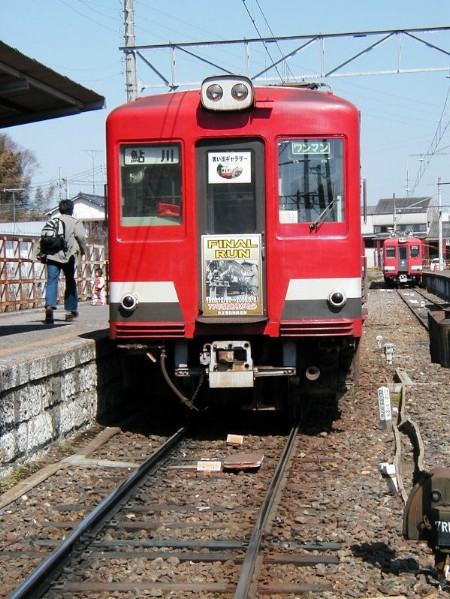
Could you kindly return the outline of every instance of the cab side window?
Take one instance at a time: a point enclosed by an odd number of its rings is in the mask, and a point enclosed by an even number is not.
[[[122,146],[120,155],[121,173],[121,224],[125,226],[151,226],[178,225],[182,223],[182,188],[181,165],[181,149],[178,143],[167,145],[154,145]]]

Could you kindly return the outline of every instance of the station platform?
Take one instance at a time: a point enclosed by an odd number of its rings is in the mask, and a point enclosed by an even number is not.
[[[79,317],[71,322],[65,322],[65,311],[61,305],[54,313],[55,324],[46,326],[44,309],[34,309],[0,314],[0,476],[8,475],[16,464],[28,459],[54,442],[96,421],[101,422],[117,411],[123,400],[122,374],[119,353],[109,337],[109,306],[93,306],[86,302],[78,305]]]
[[[62,305],[54,312],[55,323],[49,326],[44,323],[44,308],[10,312],[0,314],[0,367],[33,360],[44,355],[59,354],[76,345],[91,340],[107,339],[109,332],[109,306],[93,306],[86,302],[78,304],[79,317],[71,322],[65,322],[65,311]]]

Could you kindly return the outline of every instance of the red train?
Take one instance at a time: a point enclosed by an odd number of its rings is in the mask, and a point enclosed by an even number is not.
[[[224,395],[223,390],[233,388],[232,399],[260,403],[264,386],[271,389],[270,397],[276,404],[283,396],[292,412],[297,412],[304,398],[336,392],[351,367],[362,331],[362,260],[360,223],[359,138],[359,113],[355,106],[329,92],[295,86],[254,88],[250,80],[239,75],[207,78],[200,89],[145,97],[115,109],[107,118],[110,321],[110,335],[123,347],[143,352],[160,362],[166,381],[185,403],[212,402]]]
[[[423,263],[423,240],[409,236],[407,237],[394,237],[386,239],[383,244],[383,255],[382,259],[384,279],[386,284],[395,286],[404,285],[419,285],[422,279]]]

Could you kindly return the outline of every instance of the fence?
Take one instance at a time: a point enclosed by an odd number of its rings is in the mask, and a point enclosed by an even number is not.
[[[46,265],[34,260],[34,246],[37,238],[13,235],[0,235],[0,313],[43,307],[45,303]],[[88,244],[85,257],[77,267],[77,280],[78,292],[80,301],[87,301],[92,296],[92,284],[95,268],[101,266],[107,273],[105,246],[98,244]],[[61,273],[58,293],[60,302],[63,303],[64,287],[64,279]]]

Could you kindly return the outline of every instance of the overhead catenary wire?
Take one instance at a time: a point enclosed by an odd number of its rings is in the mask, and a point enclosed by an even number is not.
[[[437,125],[436,130],[427,152],[423,154],[423,160],[422,160],[414,183],[410,192],[412,196],[422,177],[434,156],[438,154],[439,149],[438,146],[442,139],[450,124],[450,120],[443,126],[444,117],[446,112],[446,109],[450,94],[450,83],[449,85],[444,104],[439,121]]]
[[[260,32],[257,25],[255,20],[252,16],[248,7],[246,3],[246,0],[242,0],[243,5],[260,39],[262,40],[264,36]],[[283,82],[283,77],[275,63],[275,61],[271,55],[266,43],[264,43],[264,48],[281,81]],[[267,24],[267,20],[265,18],[261,8],[258,1],[257,2],[258,6]]]
[[[264,13],[258,0],[256,0],[256,4],[258,7],[262,17],[268,29],[271,36],[275,38],[275,35]],[[283,63],[286,74],[290,75],[294,81],[296,80],[295,76],[291,69],[286,60]],[[284,56],[284,52],[281,50],[280,45],[277,40],[275,43],[279,51],[281,56]],[[288,79],[287,75],[286,75],[285,79]]]

